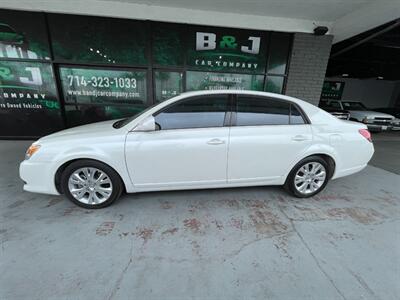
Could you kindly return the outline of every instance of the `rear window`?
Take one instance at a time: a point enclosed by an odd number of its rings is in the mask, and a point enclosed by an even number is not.
[[[290,103],[285,102],[266,98],[262,97],[250,96],[246,95],[242,96],[239,95],[237,99],[237,104],[236,125],[239,126],[271,125],[289,125]]]
[[[294,104],[291,104],[290,107],[290,124],[306,124],[306,122],[303,117],[299,110],[298,109]]]

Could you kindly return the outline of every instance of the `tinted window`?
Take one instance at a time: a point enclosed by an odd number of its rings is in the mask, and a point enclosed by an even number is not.
[[[60,104],[58,100],[53,71],[51,65],[47,63],[29,62],[0,61],[0,136],[42,136],[61,129],[62,125],[60,109]]]
[[[155,87],[156,101],[159,102],[163,101],[178,95],[183,91],[183,72],[165,71],[157,71],[153,74],[155,74]]]
[[[305,122],[300,112],[296,107],[295,105],[291,104],[290,124],[305,124]]]
[[[368,109],[362,104],[363,103],[358,102],[342,102],[344,109],[353,110],[358,110],[363,111]]]
[[[321,101],[320,107],[322,108],[326,108],[337,109],[341,110],[341,107],[339,102],[335,101],[329,101],[331,102],[325,101]]]
[[[292,35],[290,34],[276,33],[272,33],[270,43],[270,54],[269,59],[268,68],[267,72],[271,74],[285,74],[288,58],[290,45],[292,37]]]
[[[186,71],[186,78],[187,82],[186,85],[188,91],[195,90],[220,90],[224,89],[247,90],[256,90],[263,91],[264,75],[237,74],[239,73],[222,73],[208,72]]]
[[[239,126],[264,125],[285,125],[289,124],[289,112],[290,104],[288,103],[276,100],[265,98],[250,96],[238,96],[237,103],[237,111],[236,124]]]
[[[227,109],[228,99],[226,95],[214,95],[212,96],[200,97],[192,98],[188,100],[180,102],[168,108],[155,116],[155,120],[162,130],[165,129],[176,129],[195,128],[218,127],[222,127],[224,123],[225,113]]]
[[[147,102],[146,89],[146,71],[133,70],[125,70],[105,68],[100,69],[96,68],[82,68],[60,67],[60,75],[65,101],[67,104],[74,103],[81,103],[90,104],[97,103],[122,104],[143,105]]]
[[[43,13],[39,13],[4,10],[0,9],[0,58],[8,58],[28,60],[50,60],[50,54],[48,40],[46,33],[45,17]]]
[[[285,77],[281,76],[267,76],[265,91],[273,93],[282,94],[283,90],[284,81]]]
[[[96,63],[120,65],[124,64],[135,65],[133,64],[143,65],[147,64],[146,49],[146,27],[144,22],[122,19],[96,17],[71,15],[49,14],[49,25],[52,42],[53,51],[56,59],[67,61],[87,63]]]

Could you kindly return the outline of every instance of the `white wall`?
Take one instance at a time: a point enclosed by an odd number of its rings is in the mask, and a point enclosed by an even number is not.
[[[386,107],[390,106],[392,99],[393,95],[396,91],[395,86],[400,82],[383,80],[369,79],[338,78],[326,78],[326,80],[339,81],[345,82],[345,85],[343,93],[342,100],[347,100],[360,101],[368,107],[374,108],[375,107]]]

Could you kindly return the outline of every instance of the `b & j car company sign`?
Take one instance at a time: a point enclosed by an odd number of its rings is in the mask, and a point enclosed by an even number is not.
[[[199,69],[212,69],[222,71],[244,72],[251,73],[262,73],[265,69],[266,56],[265,49],[266,46],[264,34],[261,32],[252,32],[244,30],[235,30],[231,32],[227,30],[207,30],[194,30],[191,34],[189,39],[188,60],[188,65]]]
[[[54,81],[54,75],[50,64],[31,62],[2,61],[0,64],[0,136],[41,136],[61,128],[60,107],[57,97],[56,87]]]
[[[0,109],[33,110],[58,110],[60,107],[57,99],[56,90],[53,73],[50,65],[31,62],[20,62],[2,61],[0,64]]]

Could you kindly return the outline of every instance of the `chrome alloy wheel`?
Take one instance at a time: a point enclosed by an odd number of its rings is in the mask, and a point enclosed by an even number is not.
[[[92,205],[96,204],[100,204],[108,200],[113,192],[113,188],[111,180],[109,176],[103,171],[96,168],[90,167],[86,167],[78,169],[71,174],[68,181],[68,187],[69,191],[74,198],[80,202],[86,204]]]
[[[317,162],[309,162],[300,167],[296,174],[294,181],[294,185],[297,191],[305,195],[313,193],[320,189],[324,183],[326,179],[327,173],[325,167],[321,164]]]

